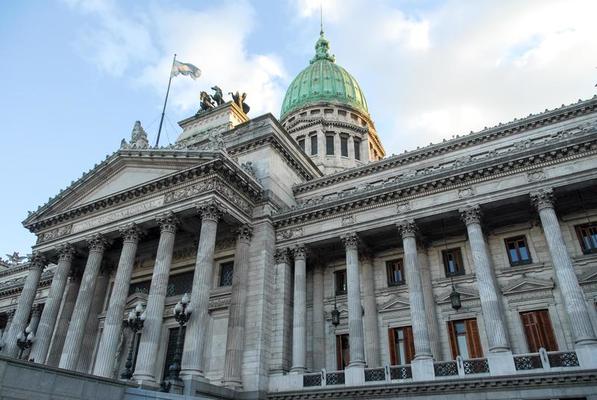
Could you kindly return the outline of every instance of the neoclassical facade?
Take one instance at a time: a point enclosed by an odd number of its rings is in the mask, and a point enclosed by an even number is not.
[[[152,148],[140,123],[135,123],[130,140],[25,219],[24,226],[38,236],[28,262],[0,268],[0,322],[3,356],[27,360],[41,368],[52,367],[115,380],[120,378],[130,355],[130,383],[157,392],[176,356],[178,325],[172,310],[187,292],[190,315],[181,337],[180,384],[171,390],[212,398],[261,398],[284,399],[360,397],[369,398],[467,397],[473,399],[514,398],[597,398],[597,97],[386,158],[358,84],[328,53],[329,44],[321,34],[312,63],[290,86],[279,120],[270,114],[250,118],[232,101],[179,122],[183,130],[175,144]],[[144,325],[135,336],[125,321],[141,303]],[[27,349],[22,344],[29,333],[34,333]],[[213,387],[227,388],[216,397]]]

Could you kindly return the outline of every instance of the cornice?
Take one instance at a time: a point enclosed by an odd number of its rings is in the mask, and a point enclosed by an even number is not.
[[[331,126],[332,127],[337,127],[354,130],[364,134],[369,132],[369,129],[367,127],[363,127],[356,124],[352,124],[344,121],[331,120],[321,117],[317,118],[311,118],[299,119],[293,124],[292,128],[287,129],[287,132],[291,134],[300,130],[321,124],[325,127]],[[299,126],[297,125],[302,124]]]
[[[408,199],[454,189],[454,188],[521,172],[525,170],[534,169],[597,153],[597,136],[593,130],[577,137],[573,138],[564,130],[552,136],[554,143],[563,135],[570,139],[556,148],[552,143],[543,143],[542,153],[535,148],[522,148],[522,150],[488,159],[465,163],[457,168],[448,168],[432,170],[423,170],[416,174],[396,180],[391,179],[376,186],[363,186],[350,192],[346,191],[338,193],[336,197],[328,201],[320,197],[308,200],[299,206],[284,210],[273,217],[276,228],[297,224],[315,218],[325,218],[345,212],[372,206],[386,202]]]
[[[169,175],[125,190],[97,200],[42,219],[36,220],[35,217],[43,211],[40,211],[29,217],[23,222],[24,226],[34,233],[43,228],[49,227],[84,215],[89,215],[116,205],[128,204],[138,199],[164,192],[184,182],[190,181],[198,177],[205,177],[211,175],[220,176],[226,183],[234,186],[239,189],[253,201],[260,201],[264,195],[260,184],[246,172],[227,157],[220,155],[219,157],[191,168],[186,169]]]
[[[597,95],[590,99],[556,109],[535,115],[531,115],[520,120],[516,119],[510,122],[488,128],[449,140],[445,140],[441,143],[434,144],[399,155],[394,155],[379,161],[345,171],[315,179],[309,182],[294,186],[295,195],[322,187],[378,172],[405,165],[469,147],[507,137],[555,123],[567,120],[583,115],[589,114],[597,111]]]
[[[0,283],[0,296],[8,296],[17,294],[21,292],[22,290],[27,276],[24,276],[17,278]],[[53,270],[47,270],[42,273],[38,286],[38,289],[50,286],[53,278],[54,272]]]

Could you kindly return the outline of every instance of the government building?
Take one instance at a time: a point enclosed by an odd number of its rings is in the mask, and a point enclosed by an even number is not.
[[[182,132],[174,144],[152,148],[140,121],[134,124],[131,136],[102,161],[25,218],[23,225],[38,237],[28,260],[0,261],[0,399],[340,399],[597,399],[597,96],[397,155],[387,155],[357,80],[338,64],[322,31],[308,66],[297,75],[286,92],[279,118],[269,114],[248,118],[243,100],[202,102],[200,111],[179,122]]]

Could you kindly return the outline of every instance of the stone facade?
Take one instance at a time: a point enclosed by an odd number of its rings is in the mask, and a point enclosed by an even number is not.
[[[38,236],[29,262],[0,269],[0,306],[3,354],[45,365],[116,380],[122,374],[133,342],[133,385],[156,391],[165,379],[178,325],[171,311],[184,293],[189,293],[191,313],[182,348],[181,376],[184,394],[194,394],[212,384],[228,396],[236,393],[244,398],[336,398],[352,391],[389,398],[402,397],[408,392],[436,396],[459,395],[456,387],[469,388],[472,398],[492,398],[525,385],[525,390],[551,390],[549,398],[590,394],[584,388],[596,386],[597,350],[597,224],[597,97],[413,151],[326,174],[269,113],[249,120],[233,102],[184,120],[180,142],[156,149],[147,145],[142,127],[136,123],[131,140],[24,220],[24,225]],[[139,336],[134,338],[123,320],[141,302],[147,315]],[[37,336],[25,352],[16,337],[28,328]],[[502,389],[487,389],[501,376],[508,376]]]

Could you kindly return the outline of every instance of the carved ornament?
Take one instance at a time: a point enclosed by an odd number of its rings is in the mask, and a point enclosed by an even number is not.
[[[413,220],[406,220],[399,222],[397,225],[399,232],[403,239],[411,237],[414,238],[416,234],[417,230],[417,226]]]
[[[274,254],[275,263],[278,264],[283,264],[281,263],[288,264],[289,262],[289,252],[287,248],[284,248],[280,249],[276,249],[275,253]]]
[[[201,217],[202,220],[212,221],[217,222],[222,216],[226,210],[224,206],[219,202],[213,199],[211,200],[197,204],[196,208]]]
[[[123,226],[119,229],[120,234],[123,238],[123,242],[138,242],[141,232],[140,230],[135,223],[130,223]]]
[[[548,208],[554,208],[554,199],[553,190],[550,188],[545,188],[534,192],[530,193],[531,202],[538,211]]]
[[[161,232],[175,233],[179,223],[178,219],[173,212],[166,212],[156,216],[156,220],[160,228]]]
[[[527,178],[529,182],[534,182],[544,180],[546,179],[546,176],[543,170],[539,169],[540,170],[529,171],[527,174]]]
[[[101,234],[98,233],[90,236],[86,238],[86,239],[88,246],[90,252],[103,252],[106,248],[108,246],[108,242],[105,237]]]
[[[53,240],[69,234],[71,233],[72,229],[72,225],[65,225],[67,226],[62,226],[43,233],[39,233],[37,243],[41,243]]]
[[[242,242],[249,243],[253,234],[253,229],[251,226],[247,225],[242,225],[242,226],[238,228],[236,232],[238,240]]]
[[[75,250],[73,246],[69,243],[64,243],[54,248],[55,249],[59,255],[59,261],[63,261],[70,262],[73,260],[75,254]]]
[[[43,270],[47,263],[47,259],[46,258],[42,253],[38,252],[33,252],[33,253],[30,258],[29,263],[29,269],[38,269]]]
[[[353,250],[358,248],[359,239],[357,234],[355,232],[351,232],[346,234],[341,237],[341,239],[346,249],[349,250],[349,249]]]
[[[467,225],[474,224],[481,224],[481,214],[482,216],[481,210],[479,206],[470,206],[459,210],[461,217],[462,221]]]
[[[292,250],[293,256],[295,260],[305,260],[306,258],[306,249],[304,245],[296,245]]]

